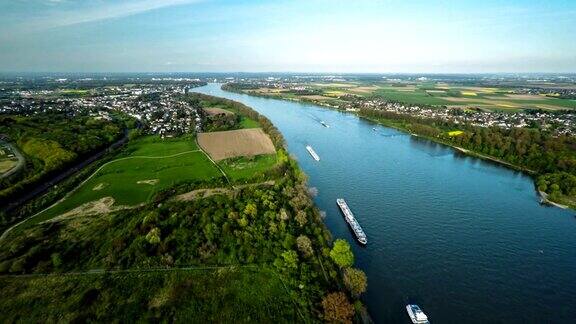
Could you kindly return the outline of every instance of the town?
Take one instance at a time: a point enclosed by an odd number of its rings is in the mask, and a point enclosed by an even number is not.
[[[88,114],[97,119],[111,120],[111,113],[118,112],[136,118],[143,126],[145,131],[150,134],[156,134],[162,137],[172,137],[201,130],[202,124],[202,113],[198,108],[183,100],[181,95],[188,93],[189,89],[202,84],[198,82],[188,82],[181,84],[140,84],[136,87],[129,86],[100,87],[80,92],[70,92],[66,90],[15,90],[3,96],[10,95],[11,100],[4,100],[0,106],[0,114],[17,114],[30,115],[51,112],[66,112],[71,118],[80,114]],[[69,93],[82,94],[76,97],[66,97],[61,95]]]

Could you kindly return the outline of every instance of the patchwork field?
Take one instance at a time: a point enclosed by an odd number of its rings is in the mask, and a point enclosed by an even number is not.
[[[219,132],[205,133],[198,134],[198,142],[202,149],[208,153],[213,160],[218,161],[225,159],[244,156],[254,156],[264,154],[274,154],[276,151],[274,146],[268,135],[263,132],[261,128],[254,128],[250,129],[245,129]]]
[[[316,90],[320,94],[310,95],[300,95],[292,93],[274,91],[274,95],[284,98],[297,100],[302,99],[319,103],[333,103],[337,97],[349,94],[365,97],[377,96],[389,100],[418,105],[449,106],[464,108],[479,108],[491,110],[504,110],[539,109],[553,110],[570,109],[576,109],[576,100],[562,99],[556,98],[552,95],[547,96],[539,95],[517,94],[513,93],[514,88],[504,88],[454,85],[441,82],[397,82],[378,81],[374,82],[316,83],[302,84],[311,90]],[[269,94],[264,87],[256,91],[261,94]]]
[[[127,149],[128,155],[119,158],[106,163],[61,202],[32,219],[37,222],[64,214],[67,218],[81,215],[102,213],[125,208],[149,202],[153,195],[159,191],[185,181],[204,180],[220,177],[221,174],[217,168],[198,148],[192,138],[186,137],[178,139],[162,140],[154,136],[148,136],[130,144]]]

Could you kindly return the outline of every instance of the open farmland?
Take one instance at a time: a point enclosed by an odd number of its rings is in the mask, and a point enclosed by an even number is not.
[[[565,109],[576,109],[576,100],[560,99],[553,96],[518,94],[514,93],[514,88],[500,87],[466,86],[441,82],[400,82],[383,81],[379,82],[315,83],[302,84],[306,89],[319,92],[313,95],[301,94],[290,92],[281,92],[275,91],[274,95],[286,99],[311,101],[321,104],[333,104],[340,96],[351,95],[366,97],[380,97],[392,101],[415,105],[446,106],[465,108],[478,108],[490,110],[516,111],[526,109],[560,110]],[[269,94],[265,88],[259,88],[259,94]]]
[[[276,151],[274,146],[268,135],[263,132],[261,128],[254,128],[250,129],[244,129],[228,131],[205,133],[198,134],[198,142],[202,149],[208,153],[213,160],[218,161],[230,158],[246,156],[252,156],[264,154],[274,154]]]
[[[102,166],[76,189],[60,202],[33,218],[33,222],[39,222],[63,214],[68,217],[109,212],[115,210],[126,208],[149,202],[155,193],[179,183],[190,181],[205,181],[220,177],[221,173],[189,137],[167,140],[161,140],[153,135],[138,140],[127,147],[128,155],[111,161]]]

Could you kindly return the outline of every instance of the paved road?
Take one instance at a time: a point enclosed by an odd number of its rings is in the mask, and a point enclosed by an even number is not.
[[[2,141],[0,141],[0,145],[6,146],[10,147],[10,148],[18,160],[18,164],[14,167],[5,173],[1,175],[0,174],[0,178],[6,178],[16,173],[21,169],[22,169],[25,164],[25,159],[16,147],[9,143]]]

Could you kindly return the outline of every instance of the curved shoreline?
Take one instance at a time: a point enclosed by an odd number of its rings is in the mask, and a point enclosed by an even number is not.
[[[541,203],[554,207],[557,207],[563,209],[576,209],[575,207],[565,205],[549,200],[547,194],[537,189],[535,176],[538,172],[489,156],[456,146],[437,139],[411,132],[409,130],[393,125],[387,124],[377,120],[358,114],[358,111],[343,110],[329,105],[323,105],[312,101],[278,97],[274,96],[269,96],[258,94],[254,94],[242,91],[230,90],[222,86],[221,90],[251,96],[271,99],[275,99],[314,105],[323,108],[336,110],[342,113],[352,114],[362,119],[379,125],[397,130],[415,137],[426,139],[438,144],[444,145],[468,156],[495,163],[506,168],[524,173],[532,178],[535,192],[540,199]]]

